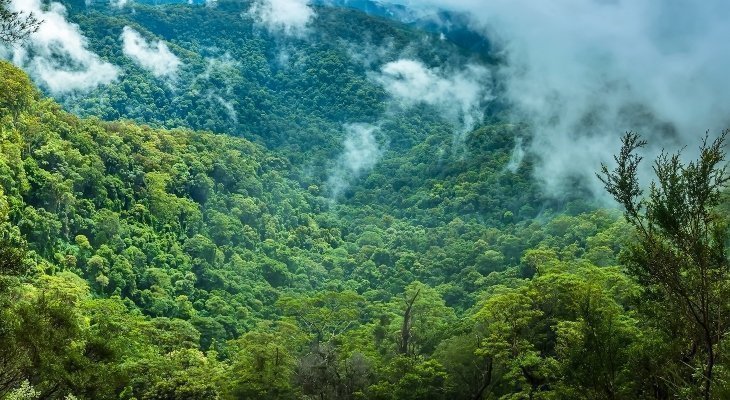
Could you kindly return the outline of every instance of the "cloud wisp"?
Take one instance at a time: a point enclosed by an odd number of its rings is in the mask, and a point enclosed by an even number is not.
[[[488,69],[482,66],[472,64],[458,70],[454,70],[435,68],[429,68],[419,61],[411,59],[401,59],[384,64],[377,73],[371,73],[371,78],[382,86],[399,105],[406,107],[410,107],[420,104],[424,104],[435,107],[445,119],[457,126],[457,139],[461,140],[483,117],[483,105],[492,97],[489,83],[491,75]]]
[[[338,159],[327,181],[327,186],[332,199],[338,198],[350,185],[355,179],[359,178],[371,170],[381,158],[383,151],[375,136],[379,129],[377,126],[366,124],[344,124],[345,134],[343,145],[344,150]]]
[[[508,163],[505,168],[508,171],[512,173],[516,173],[522,164],[525,154],[522,138],[517,138]]]
[[[89,90],[116,80],[119,72],[117,67],[102,60],[99,56],[88,49],[87,40],[80,31],[78,25],[68,22],[66,18],[66,9],[61,3],[51,2],[47,7],[42,5],[41,0],[13,0],[10,6],[14,11],[33,12],[39,19],[44,21],[37,32],[31,35],[30,39],[22,45],[4,50],[5,56],[11,59],[13,63],[26,70],[37,83],[55,94]]]
[[[109,4],[113,7],[118,8],[120,9],[125,7],[126,6],[131,3],[131,0],[109,0]]]
[[[167,45],[163,41],[149,42],[142,37],[140,33],[128,26],[124,26],[120,39],[122,40],[123,53],[141,67],[149,71],[155,76],[159,78],[168,77],[174,77],[177,73],[182,63],[178,57],[170,51]]]
[[[690,0],[665,1],[659,0],[559,0],[542,2],[530,0],[411,0],[410,6],[418,9],[437,8],[464,13],[469,16],[473,29],[480,31],[501,49],[505,60],[496,77],[504,87],[516,119],[531,122],[535,134],[529,150],[538,157],[536,175],[554,195],[569,190],[568,184],[576,178],[595,184],[596,191],[601,190],[592,173],[619,148],[619,136],[628,130],[638,131],[657,147],[675,148],[686,144],[693,148],[704,131],[716,132],[730,125],[730,80],[726,77],[730,66],[730,48],[726,45],[730,32],[730,7],[725,0],[694,1]]]
[[[236,110],[237,105],[233,91],[231,77],[238,75],[237,71],[241,66],[240,62],[232,58],[229,53],[225,53],[220,56],[206,58],[207,65],[203,73],[199,74],[194,80],[191,86],[196,87],[202,86],[208,88],[204,96],[213,107],[220,106],[222,110],[226,115],[232,124],[238,124],[238,114]],[[196,88],[196,94],[203,96],[203,93],[198,93]],[[213,78],[217,83],[209,82]]]
[[[309,0],[255,0],[252,4],[249,10],[248,15],[252,17],[257,24],[264,27],[270,32],[295,37],[302,37],[307,34],[309,25],[316,15],[312,8]]]

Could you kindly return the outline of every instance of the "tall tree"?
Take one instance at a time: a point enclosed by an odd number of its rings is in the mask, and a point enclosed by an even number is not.
[[[38,30],[42,22],[31,12],[13,11],[11,5],[11,0],[0,0],[0,42],[9,43],[14,43],[25,39],[30,35]]]
[[[692,386],[701,387],[701,395],[705,400],[712,397],[713,371],[720,355],[719,343],[729,331],[730,311],[726,305],[729,292],[727,283],[730,278],[730,266],[725,247],[728,237],[726,217],[716,211],[729,178],[726,172],[724,146],[728,131],[724,131],[718,138],[710,143],[707,135],[701,145],[699,159],[686,164],[681,160],[680,153],[670,154],[663,152],[656,160],[653,167],[657,180],[651,184],[648,197],[643,197],[638,176],[638,168],[642,158],[635,152],[647,144],[636,133],[628,133],[624,136],[622,149],[615,159],[617,166],[612,172],[604,165],[599,176],[606,189],[625,209],[625,218],[635,228],[637,240],[628,248],[626,262],[630,270],[644,286],[647,300],[653,299],[658,307],[666,307],[664,315],[679,316],[680,329],[673,334],[680,336],[686,350],[678,362],[694,365],[695,369],[687,378]],[[701,381],[692,385],[692,376],[701,376]],[[666,320],[664,326],[676,326],[676,321]]]

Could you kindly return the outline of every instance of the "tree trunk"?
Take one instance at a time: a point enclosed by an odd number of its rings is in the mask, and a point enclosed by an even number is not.
[[[705,373],[704,396],[704,400],[711,400],[711,388],[713,377],[713,371],[715,362],[715,358],[713,346],[710,334],[709,332],[706,332],[707,348],[707,354],[708,358]]]
[[[400,340],[399,353],[406,355],[408,354],[408,348],[411,336],[412,318],[412,308],[415,301],[420,292],[420,289],[418,289],[412,298],[408,301],[406,303],[407,306],[403,318],[403,322],[401,330],[401,336]]]
[[[481,400],[487,387],[491,384],[492,376],[493,365],[493,361],[490,357],[487,364],[487,368],[482,377],[482,384],[476,394],[472,398],[472,400]]]

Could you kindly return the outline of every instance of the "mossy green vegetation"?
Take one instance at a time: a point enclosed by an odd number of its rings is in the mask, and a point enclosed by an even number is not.
[[[711,284],[713,337],[698,339],[697,324],[687,323],[693,305],[681,302],[645,269],[669,249],[685,283],[702,287],[702,274],[683,264],[683,251],[666,221],[692,221],[654,191],[651,204],[661,215],[635,214],[654,223],[657,236],[643,235],[616,210],[600,209],[577,193],[559,200],[544,196],[532,176],[536,161],[529,155],[511,167],[514,148],[530,141],[529,127],[501,120],[498,108],[458,142],[452,125],[426,105],[389,111],[385,93],[346,50],[364,33],[377,45],[412,52],[425,61],[477,57],[435,37],[350,10],[322,9],[312,36],[294,46],[242,22],[240,3],[220,1],[217,7],[134,6],[138,9],[87,8],[78,1],[69,3],[69,17],[84,29],[93,50],[125,71],[120,80],[91,91],[51,99],[34,86],[24,72],[4,61],[0,66],[0,399],[645,399],[698,398],[709,390],[705,352],[713,355],[712,398],[727,398],[728,364],[722,351],[728,309],[721,300],[727,287],[725,275]],[[379,162],[335,197],[327,187],[344,124],[354,121],[376,124],[389,140]],[[152,75],[123,56],[116,40],[126,25],[165,38],[184,64],[174,85]],[[719,188],[702,212],[712,216],[712,268],[727,270],[723,208],[728,205]],[[692,179],[671,179],[681,202],[702,191],[701,167]],[[233,114],[217,104],[211,89],[230,90]],[[275,64],[282,51],[293,52],[291,65]],[[701,255],[706,243],[699,239],[693,248]]]
[[[288,161],[245,139],[179,129],[165,131],[131,123],[81,119],[64,112],[54,101],[44,98],[16,68],[4,63],[2,76],[13,81],[13,98],[28,100],[3,114],[2,173],[5,236],[25,251],[20,272],[10,252],[5,280],[23,284],[7,286],[4,322],[13,321],[2,342],[12,344],[2,360],[16,364],[5,392],[27,379],[42,393],[65,393],[96,398],[122,394],[141,397],[169,389],[177,397],[254,393],[288,397],[323,391],[333,396],[393,392],[392,386],[401,385],[400,368],[411,368],[445,397],[452,386],[448,372],[432,355],[445,352],[440,348],[475,329],[470,323],[498,283],[517,290],[533,268],[522,254],[527,247],[559,249],[554,261],[585,259],[601,265],[613,265],[618,243],[606,233],[624,226],[613,214],[602,212],[563,217],[544,223],[496,214],[496,227],[455,216],[462,205],[451,208],[442,203],[452,197],[442,191],[469,190],[446,178],[407,184],[419,188],[413,196],[428,196],[425,203],[390,194],[414,204],[387,213],[389,200],[368,208],[369,198],[355,198],[341,206],[290,178]],[[404,301],[417,291],[410,322],[412,339],[403,354],[398,351]],[[349,387],[335,378],[342,368],[368,368],[358,387]],[[261,372],[252,362],[273,369],[251,386],[240,374]],[[108,374],[99,364],[113,370],[119,381],[98,382]],[[78,366],[71,368],[59,361],[76,354]],[[176,383],[161,377],[168,373],[178,376]],[[460,177],[470,168],[450,173]],[[364,185],[384,178],[374,175]],[[190,363],[191,368],[180,369],[178,363]],[[29,330],[42,337],[28,337]]]

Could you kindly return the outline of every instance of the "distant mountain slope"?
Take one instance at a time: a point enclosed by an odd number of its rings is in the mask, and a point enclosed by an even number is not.
[[[325,7],[348,8],[358,10],[370,15],[393,20],[415,28],[438,34],[444,34],[445,38],[461,47],[487,54],[491,48],[489,41],[481,35],[471,30],[466,16],[446,11],[435,10],[426,14],[422,12],[416,12],[396,2],[386,2],[374,0],[314,0],[313,4]],[[153,5],[176,4],[206,5],[206,0],[135,0],[134,4],[149,4]],[[109,0],[85,0],[77,4],[82,6],[91,5],[107,5]]]
[[[347,200],[361,184],[368,188],[357,196],[374,205],[379,202],[391,212],[408,213],[412,218],[416,209],[403,204],[420,204],[424,215],[441,200],[419,201],[430,189],[426,182],[469,180],[471,188],[482,187],[470,205],[454,202],[450,213],[497,220],[506,209],[521,218],[532,218],[547,205],[531,182],[517,192],[515,186],[484,184],[502,174],[516,145],[515,137],[491,138],[490,129],[467,135],[468,146],[459,145],[455,131],[463,129],[449,117],[451,103],[458,107],[457,93],[450,93],[436,104],[418,104],[402,107],[378,80],[384,65],[398,60],[416,60],[424,64],[426,78],[440,80],[438,90],[450,90],[469,63],[489,66],[486,54],[474,53],[429,33],[351,9],[320,6],[305,36],[289,35],[268,31],[247,14],[248,2],[220,2],[214,7],[179,5],[160,6],[138,5],[116,9],[103,2],[95,6],[68,2],[69,16],[88,40],[88,49],[119,69],[118,79],[87,91],[55,92],[47,88],[67,109],[81,116],[94,116],[106,120],[129,119],[154,126],[199,129],[245,137],[285,156],[293,167],[293,176],[304,187],[317,186],[323,196],[347,195],[339,200]],[[379,150],[371,155],[383,161],[373,164],[373,177],[338,175],[338,170],[350,168],[344,155],[347,124],[364,122],[378,128],[374,139]],[[142,47],[164,44],[170,59],[178,64],[169,74],[151,69],[125,53],[123,36],[132,31]],[[495,122],[499,99],[481,104],[476,112]],[[486,162],[484,150],[495,151],[501,155]],[[490,179],[475,173],[490,164]],[[529,180],[530,167],[522,168],[519,179]],[[409,177],[397,176],[408,169]]]
[[[382,64],[403,57],[415,58],[436,65],[446,60],[455,63],[463,62],[469,54],[452,44],[440,41],[437,34],[423,35],[417,31],[352,10],[325,7],[319,8],[307,38],[286,37],[256,26],[251,18],[244,17],[249,4],[240,2],[221,2],[214,8],[180,5],[158,7],[137,5],[119,10],[107,7],[71,8],[70,20],[77,23],[88,38],[90,49],[121,69],[118,81],[85,93],[54,94],[66,107],[81,115],[93,115],[108,120],[124,118],[162,126],[180,126],[228,133],[258,141],[270,147],[294,146],[304,151],[319,150],[330,156],[340,140],[334,132],[340,131],[344,122],[377,122],[386,112],[386,92],[369,78],[366,73]],[[156,76],[140,67],[124,56],[119,38],[125,25],[135,29],[148,41],[164,40],[182,63],[174,79]]]
[[[466,267],[481,275],[518,263],[520,249],[529,244],[502,243],[495,237],[465,252],[470,240],[487,234],[495,225],[510,233],[526,228],[512,216],[538,212],[518,207],[531,207],[530,186],[521,174],[504,176],[500,171],[509,157],[495,141],[507,141],[514,128],[495,126],[478,134],[482,139],[469,145],[483,156],[452,170],[417,178],[410,174],[422,164],[437,167],[427,147],[422,147],[411,157],[386,163],[366,180],[363,192],[342,205],[332,204],[316,186],[305,188],[289,178],[291,164],[284,158],[244,139],[181,129],[161,130],[126,122],[103,122],[96,118],[80,119],[61,110],[54,101],[42,98],[28,83],[20,82],[7,96],[25,101],[0,104],[4,136],[1,150],[0,179],[10,221],[27,241],[32,256],[41,269],[71,271],[86,279],[94,292],[102,296],[117,295],[129,300],[147,315],[182,318],[208,326],[205,340],[233,338],[260,319],[275,315],[274,302],[281,293],[345,285],[360,292],[376,290],[384,297],[399,293],[411,279],[452,286],[460,295],[449,300],[464,308],[474,300],[464,289],[474,283],[458,278]],[[499,263],[474,264],[486,245],[505,255]],[[2,61],[2,75],[6,80],[25,75]],[[467,216],[485,207],[497,207],[483,215],[489,226]],[[472,173],[485,179],[485,187],[475,187],[463,177]],[[225,311],[209,309],[212,299],[221,299],[231,306]],[[379,279],[368,279],[366,268],[380,268]],[[402,232],[419,232],[407,242],[399,239]],[[415,239],[421,252],[413,253]]]

